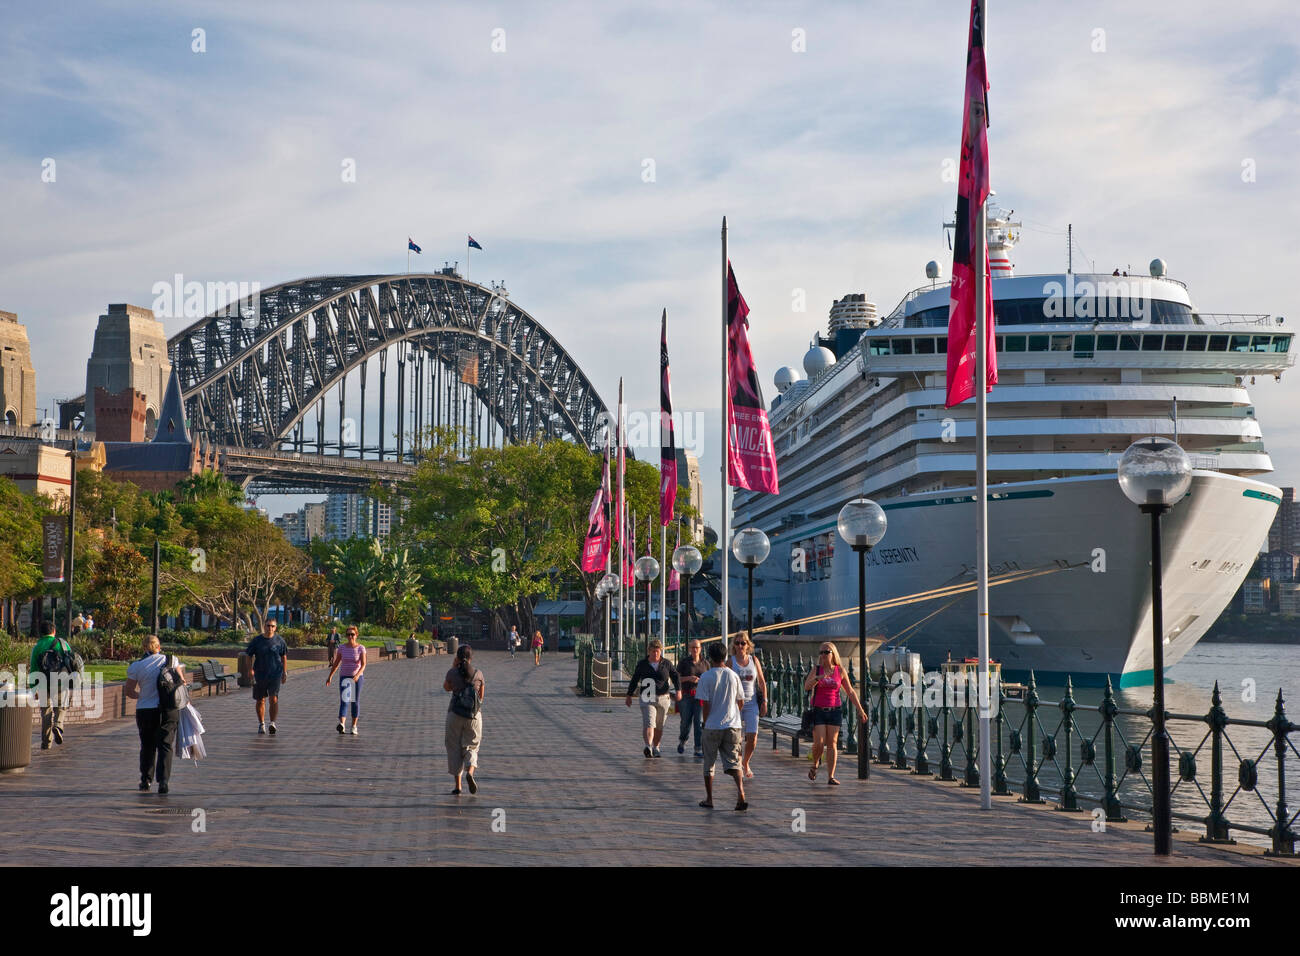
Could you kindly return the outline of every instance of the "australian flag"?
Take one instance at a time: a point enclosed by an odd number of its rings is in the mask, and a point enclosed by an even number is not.
[[[483,247],[471,236],[467,236],[468,240],[468,248],[478,249],[482,252]]]
[[[413,251],[419,255],[422,251],[420,247],[412,241],[410,237],[408,237],[408,250]]]

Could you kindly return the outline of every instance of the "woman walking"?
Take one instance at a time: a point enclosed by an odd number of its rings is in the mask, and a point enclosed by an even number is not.
[[[741,714],[743,722],[744,746],[742,768],[744,779],[751,779],[754,775],[749,765],[756,745],[759,718],[766,715],[766,683],[761,665],[752,653],[754,646],[748,632],[742,631],[732,641],[733,653],[729,660],[729,666],[740,676],[745,702]]]
[[[531,642],[531,646],[534,653],[535,662],[535,666],[540,666],[541,662],[541,656],[544,643],[544,639],[540,630],[536,630]]]
[[[129,666],[124,691],[127,697],[137,700],[135,716],[140,743],[139,764],[140,777],[139,790],[148,791],[156,774],[159,794],[168,794],[180,708],[171,706],[170,702],[160,699],[159,677],[166,668],[176,669],[181,686],[189,684],[182,665],[174,655],[170,659],[162,653],[159,638],[151,633],[143,641],[144,656]]]
[[[866,725],[867,717],[857,695],[848,680],[835,645],[827,642],[819,650],[818,665],[805,681],[803,690],[812,691],[813,731],[812,767],[808,775],[810,780],[815,780],[823,751],[827,753],[828,773],[828,785],[840,785],[835,776],[838,737],[842,723],[841,694],[850,701],[857,710],[862,726]]]
[[[358,735],[359,701],[366,661],[366,648],[359,643],[359,632],[357,626],[349,626],[345,633],[345,643],[337,645],[325,683],[329,685],[335,672],[340,671],[340,699],[337,732],[341,735],[345,733],[345,719],[350,704],[351,720],[350,735]]]
[[[478,789],[475,773],[478,763],[478,754],[482,733],[481,705],[484,698],[484,680],[481,672],[472,666],[472,649],[467,645],[462,645],[457,649],[456,666],[448,671],[444,683],[444,689],[452,694],[446,719],[445,739],[448,761],[448,772],[453,776],[454,784],[453,795],[460,795],[462,771],[471,794],[477,793]]]

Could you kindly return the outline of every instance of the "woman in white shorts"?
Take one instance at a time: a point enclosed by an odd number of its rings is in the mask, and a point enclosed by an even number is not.
[[[752,652],[754,646],[747,631],[741,631],[732,640],[732,654],[729,659],[729,665],[741,679],[745,703],[741,713],[744,733],[743,774],[745,779],[751,779],[754,775],[750,767],[750,761],[756,746],[759,718],[766,715],[767,688],[761,665]]]

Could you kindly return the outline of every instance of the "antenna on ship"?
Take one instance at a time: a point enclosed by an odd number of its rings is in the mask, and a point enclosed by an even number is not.
[[[1067,274],[1072,273],[1072,252],[1073,248],[1072,235],[1072,223],[1067,225]]]

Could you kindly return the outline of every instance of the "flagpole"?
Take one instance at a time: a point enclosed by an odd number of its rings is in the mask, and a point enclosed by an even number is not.
[[[987,216],[985,202],[979,204],[974,228],[976,235],[974,273],[978,280],[975,287],[976,348],[975,386],[976,400],[976,457],[977,499],[976,522],[978,664],[977,669],[979,711],[978,752],[981,809],[991,809],[991,787],[989,649],[987,489],[987,345],[986,326],[991,317],[986,314],[986,283],[991,282],[987,268]],[[969,106],[971,134],[985,118],[973,101]]]
[[[667,596],[668,568],[666,546],[666,526],[661,526],[661,572],[660,576],[661,584],[661,641],[667,645],[666,622]]]
[[[624,461],[623,450],[625,439],[625,412],[623,388],[623,381],[620,376],[617,413],[618,419],[618,428],[617,432],[619,445],[617,450],[618,490],[618,524],[620,555],[620,578],[624,577],[626,532],[625,517]],[[619,621],[617,658],[622,669],[623,636],[626,628],[625,605],[626,583],[621,581],[619,595]],[[611,682],[613,672],[611,668]]]
[[[613,532],[608,497],[603,506],[605,510],[607,542],[605,568],[605,575],[607,578],[610,572],[613,546]],[[610,653],[611,621],[611,596],[607,593],[604,601],[605,623],[605,634],[604,651],[608,661],[613,659]],[[606,446],[604,468],[605,474],[602,478],[606,496],[610,493],[609,485],[604,479],[608,477],[611,455],[612,433],[606,418]],[[612,693],[612,668],[608,673],[607,696]]]
[[[720,586],[721,604],[719,618],[724,649],[727,643],[729,630],[729,582],[730,516],[728,504],[729,432],[728,408],[730,388],[729,384],[728,271],[729,260],[727,220],[724,215],[722,222],[721,239],[721,262],[722,354],[721,458],[720,462],[722,519],[718,545],[721,556],[721,573]]]

